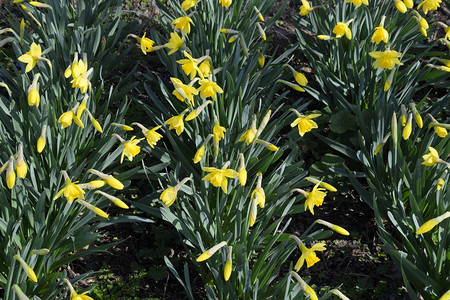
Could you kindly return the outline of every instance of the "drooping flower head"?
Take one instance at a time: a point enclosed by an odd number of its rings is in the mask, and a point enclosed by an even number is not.
[[[168,53],[168,55],[170,55],[174,53],[179,50],[179,49],[184,47],[184,37],[180,37],[176,32],[172,32],[171,34],[170,32],[170,37],[169,42],[165,44],[166,47],[170,49],[171,49]]]
[[[310,4],[307,0],[301,0],[302,5],[300,6],[300,10],[299,14],[302,16],[306,16],[307,15],[313,10]]]
[[[188,16],[182,16],[184,17],[180,17],[174,20],[173,19],[172,25],[175,25],[175,27],[173,28],[181,30],[185,35],[190,33],[191,29],[191,23],[193,23],[193,20]]]
[[[314,244],[311,248],[307,248],[299,238],[294,235],[291,235],[290,238],[294,239],[298,245],[302,253],[294,268],[297,272],[300,270],[306,260],[307,265],[307,269],[311,267],[320,260],[317,256],[315,252],[316,251],[322,251],[326,250],[325,246],[327,245],[324,243],[318,243]]]
[[[375,30],[372,36],[371,41],[377,44],[378,44],[382,41],[385,43],[389,42],[388,41],[389,35],[388,31],[384,28],[384,24],[385,16],[383,16],[379,26],[375,28]]]
[[[205,78],[199,81],[200,87],[199,86],[198,90],[200,93],[200,97],[203,99],[210,97],[214,100],[217,100],[217,93],[221,94],[223,91],[222,89],[217,83]]]
[[[179,135],[184,131],[184,124],[183,120],[184,114],[183,112],[182,114],[175,116],[172,117],[165,122],[165,124],[169,125],[169,130],[175,129],[178,136]]]
[[[442,3],[442,0],[423,0],[423,2],[419,4],[417,8],[420,9],[421,7],[423,11],[426,15],[427,14],[429,10],[436,10],[440,7],[440,3]]]
[[[197,89],[190,85],[183,84],[181,80],[180,80],[176,78],[172,77],[170,78],[173,84],[175,89],[175,90],[171,93],[177,97],[177,99],[183,102],[184,102],[186,98],[188,100],[190,105],[194,106],[194,95],[198,95],[199,91]]]

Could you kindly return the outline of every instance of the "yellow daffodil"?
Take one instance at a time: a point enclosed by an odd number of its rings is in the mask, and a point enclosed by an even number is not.
[[[369,0],[346,0],[346,3],[351,3],[357,7],[358,7],[363,4],[367,6],[369,4],[368,1]]]
[[[260,206],[262,209],[265,205],[265,202],[266,198],[264,190],[261,185],[262,183],[262,174],[258,172],[257,177],[258,177],[257,182],[257,186],[253,191],[251,194],[250,198],[253,199],[255,195],[256,197],[256,204]]]
[[[447,212],[437,217],[429,220],[419,227],[419,228],[416,232],[416,234],[422,234],[427,232],[431,230],[437,225],[444,220],[450,217],[450,212]]]
[[[300,6],[300,10],[299,14],[302,16],[306,16],[307,15],[313,10],[310,4],[307,0],[301,0],[302,5]]]
[[[444,39],[449,40],[450,40],[450,26],[447,25],[442,22],[437,22],[437,24],[441,26],[444,30],[445,34]]]
[[[228,249],[228,253],[227,258],[224,269],[224,280],[227,281],[228,281],[231,275],[232,269],[232,246],[229,246]]]
[[[429,153],[422,156],[423,160],[425,160],[421,163],[426,166],[432,166],[436,164],[440,161],[439,155],[437,151],[437,150],[430,146],[428,148],[430,152]]]
[[[440,7],[440,3],[442,3],[442,0],[422,0],[424,1],[420,3],[417,8],[420,9],[421,7],[423,11],[426,15],[430,10],[436,10]]]
[[[212,81],[208,79],[203,79],[199,81],[200,87],[199,86],[198,90],[200,93],[200,97],[203,99],[210,97],[214,100],[218,99],[217,98],[217,93],[221,94],[222,93],[224,92],[220,86],[215,82]]]
[[[74,60],[70,66],[65,70],[64,75],[67,78],[71,76],[73,78],[71,81],[73,88],[78,87],[83,94],[86,93],[89,88],[91,88],[91,84],[88,78],[93,71],[93,67],[88,70],[87,57],[84,53],[83,60],[78,58],[78,53],[75,53]]]
[[[292,127],[298,126],[299,135],[303,137],[305,133],[309,132],[313,129],[318,128],[318,126],[312,119],[316,118],[320,116],[320,114],[311,114],[306,116],[299,113],[296,110],[292,109],[297,115],[298,117],[289,125]]]
[[[215,121],[215,124],[213,128],[213,133],[214,139],[217,143],[222,139],[224,138],[224,134],[226,131],[225,127],[221,126],[220,125],[218,121]]]
[[[208,104],[212,104],[213,102],[209,100],[207,101],[206,101],[201,105],[195,109],[191,111],[185,119],[185,121],[189,121],[192,120],[198,116],[204,109]]]
[[[224,193],[228,193],[227,192],[228,183],[227,178],[235,178],[238,176],[238,172],[232,169],[227,169],[228,166],[230,162],[228,162],[220,169],[219,169],[212,167],[203,167],[202,170],[210,173],[205,176],[201,180],[210,181],[213,186],[217,187],[221,187]]]
[[[353,20],[353,19],[343,23],[345,22],[338,22],[336,26],[334,27],[333,32],[335,35],[336,33],[336,38],[340,38],[345,35],[349,40],[352,38],[352,33],[350,27],[349,29],[349,25]]]
[[[177,63],[183,65],[181,66],[186,75],[190,75],[190,78],[191,80],[195,78],[197,73],[198,70],[199,72],[198,62],[199,64],[198,60],[193,58],[188,52],[184,51],[183,50],[183,54],[188,58],[186,59],[177,60]]]
[[[310,211],[314,216],[314,206],[320,206],[323,204],[324,198],[327,194],[326,195],[325,189],[319,187],[320,183],[321,182],[317,183],[316,183],[311,192],[307,192],[301,189],[294,189],[290,192],[292,192],[296,191],[302,193],[305,197],[306,198],[304,206],[305,208],[305,212],[308,207]]]
[[[22,144],[19,144],[18,150],[17,154],[16,167],[17,176],[22,179],[26,177],[27,171],[28,171],[26,161],[25,163],[23,152],[23,148]]]
[[[46,139],[45,141],[46,135],[46,131],[47,125],[44,124],[42,128],[40,137],[38,138],[37,145],[37,149],[38,153],[41,153],[45,147],[46,143]]]
[[[228,7],[232,4],[232,0],[219,0],[220,4],[224,7]]]
[[[263,54],[261,53],[260,53],[257,59],[258,61],[258,65],[259,63],[260,68],[263,68],[265,64],[265,58]]]
[[[314,183],[315,184],[319,183],[319,186],[325,188],[327,190],[334,192],[338,191],[337,190],[335,187],[325,182],[324,182],[312,177],[306,177],[305,179],[310,182]]]
[[[414,1],[412,0],[403,0],[403,3],[404,1],[406,7],[410,9],[411,7],[412,9],[414,5]]]
[[[65,195],[64,196],[69,203],[72,203],[74,199],[84,199],[85,191],[76,183],[79,181],[75,182],[71,182],[71,181],[66,171],[61,171],[65,179],[65,187],[60,190],[54,197],[53,200],[54,200],[58,199],[61,195]]]
[[[64,280],[69,287],[70,291],[70,300],[94,300],[94,299],[86,295],[87,292],[86,292],[82,294],[77,294],[70,282],[67,278],[64,278]]]
[[[256,128],[250,128],[242,134],[238,141],[240,142],[245,140],[247,146],[251,144],[254,140],[256,135]]]
[[[404,140],[407,140],[411,134],[412,130],[412,114],[409,114],[409,116],[408,121],[406,125],[403,129],[402,135]]]
[[[105,197],[111,201],[114,205],[123,209],[129,209],[129,206],[120,199],[114,196],[101,191],[95,191],[95,193],[97,193]]]
[[[439,299],[440,300],[450,300],[450,289],[442,295]]]
[[[196,260],[197,262],[201,262],[206,260],[208,259],[218,251],[222,247],[227,245],[227,241],[223,241],[209,249],[200,255]]]
[[[135,137],[134,135],[129,141],[123,142],[122,143],[123,149],[120,162],[122,163],[123,161],[124,156],[125,156],[130,160],[128,161],[132,161],[134,157],[140,153],[140,146],[137,145],[140,141],[144,139],[145,138],[138,139],[134,139]]]
[[[399,12],[404,13],[407,11],[407,8],[404,2],[400,0],[394,0],[394,3],[396,7]]]
[[[245,185],[247,181],[247,172],[245,167],[245,163],[244,156],[242,153],[239,154],[240,158],[240,165],[238,171],[238,178],[241,185],[241,186],[245,186]]]
[[[296,279],[306,297],[307,296],[309,295],[309,299],[312,300],[317,300],[319,299],[317,295],[313,289],[295,272],[294,271],[290,271],[290,274]]]
[[[6,180],[7,186],[10,190],[11,189],[14,187],[16,179],[16,175],[14,171],[14,160],[12,156],[7,163]]]
[[[107,184],[113,188],[118,190],[122,190],[124,187],[124,185],[117,179],[113,176],[108,174],[106,174],[94,169],[90,169],[86,172],[91,173],[101,178]]]
[[[37,283],[37,277],[33,269],[23,260],[19,254],[17,254],[13,256],[13,259],[18,260],[21,265],[22,268],[29,278],[31,280],[36,283]]]
[[[142,51],[144,54],[145,55],[148,53],[153,51],[153,49],[154,41],[146,37],[146,34],[145,31],[142,37],[136,37],[137,41],[140,43],[140,47]]]
[[[18,60],[22,62],[27,64],[25,71],[26,73],[32,70],[36,64],[40,59],[42,55],[42,51],[41,46],[33,42],[30,47],[30,50],[24,54],[19,57]]]
[[[170,32],[170,37],[169,42],[165,44],[166,47],[170,49],[171,49],[168,53],[168,55],[170,55],[174,53],[180,49],[180,48],[184,48],[184,37],[180,37],[176,32],[172,32],[171,34]]]
[[[178,191],[179,191],[184,184],[189,180],[192,180],[192,178],[186,177],[174,187],[170,187],[164,190],[161,194],[159,198],[161,200],[162,200],[167,207],[171,206],[174,202],[177,196]]]
[[[79,127],[84,128],[84,125],[81,120],[75,113],[79,105],[78,103],[73,109],[68,111],[64,113],[59,117],[58,122],[61,123],[61,128],[63,129],[71,125],[73,120]]]
[[[319,219],[314,222],[323,225],[338,233],[342,235],[350,235],[350,233],[345,229],[339,226],[323,220]]]
[[[436,190],[439,190],[437,191],[441,190],[444,185],[445,181],[443,178],[440,178],[437,183],[436,186]]]
[[[195,88],[189,85],[183,84],[181,80],[180,80],[176,78],[172,77],[170,78],[173,84],[175,89],[173,93],[180,101],[184,102],[186,98],[193,107],[194,104],[194,95],[198,95],[199,91]]]
[[[135,122],[131,125],[137,125],[142,131],[142,132],[146,139],[150,147],[153,148],[156,144],[163,136],[157,132],[155,131],[162,127],[160,126],[156,126],[149,130],[141,124],[137,122]]]
[[[193,23],[193,21],[190,17],[186,16],[182,17],[180,17],[174,20],[173,19],[172,25],[175,25],[175,27],[173,28],[181,30],[185,35],[190,33],[191,29],[191,23]]]
[[[186,0],[182,2],[181,6],[184,11],[186,11],[195,6],[197,2],[197,0]]]
[[[309,268],[319,261],[321,261],[320,260],[315,253],[315,251],[322,251],[326,250],[325,246],[327,245],[324,243],[318,243],[314,244],[311,248],[307,248],[299,238],[291,234],[290,238],[294,239],[298,245],[300,250],[301,250],[302,254],[294,267],[294,269],[298,272],[304,264],[305,260],[307,264],[307,268]]]
[[[389,42],[388,41],[389,35],[388,31],[384,28],[382,24],[379,25],[381,26],[376,27],[371,39],[372,42],[378,44],[382,41],[385,43]],[[384,15],[383,17],[385,17]]]
[[[439,126],[434,126],[434,129],[436,133],[439,137],[444,138],[446,137],[448,133],[446,128]]]
[[[401,57],[402,54],[396,51],[388,49],[382,52],[380,51],[374,51],[369,53],[370,56],[376,59],[374,63],[374,68],[376,69],[380,67],[384,69],[392,69],[397,65],[402,65],[404,64],[400,62],[398,58]]]
[[[206,146],[204,145],[202,145],[196,152],[193,160],[194,164],[196,164],[201,161],[201,160],[205,154],[206,150]]]
[[[207,78],[208,77],[210,76],[211,72],[211,66],[208,60],[209,59],[204,59],[201,64],[200,63],[198,70],[199,68],[199,75]]]
[[[169,130],[175,129],[178,136],[179,135],[184,131],[184,124],[183,120],[184,114],[183,112],[182,114],[175,116],[172,117],[165,122],[166,125],[170,125],[169,128]]]

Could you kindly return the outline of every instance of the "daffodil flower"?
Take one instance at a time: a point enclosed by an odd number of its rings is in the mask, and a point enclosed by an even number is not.
[[[196,4],[199,0],[186,0],[182,2],[181,6],[184,11],[186,11],[195,6]]]
[[[27,64],[25,71],[27,73],[33,69],[38,61],[41,60],[42,52],[41,46],[33,42],[30,47],[30,50],[24,54],[19,57],[18,60],[22,62]]]
[[[305,212],[308,207],[310,211],[314,216],[314,206],[320,206],[323,204],[324,198],[326,195],[325,189],[321,188],[319,188],[320,182],[315,185],[311,191],[312,192],[307,192],[301,189],[293,189],[292,192],[296,191],[302,193],[305,197],[306,198],[304,206],[305,206]]]
[[[284,65],[287,66],[291,71],[293,75],[296,82],[301,86],[306,86],[308,83],[308,81],[304,74],[301,73],[296,71],[293,67],[288,64]]]
[[[369,4],[368,1],[369,0],[346,0],[345,3],[351,3],[357,7],[361,6],[363,4],[367,6]]]
[[[422,156],[423,160],[425,160],[421,163],[426,166],[432,166],[438,163],[441,163],[447,165],[447,167],[450,167],[450,164],[443,160],[439,158],[439,154],[438,154],[437,150],[430,146],[428,148],[430,152],[429,153]]]
[[[75,113],[76,112],[79,105],[79,103],[77,103],[77,105],[70,110],[64,113],[59,117],[58,122],[61,123],[61,128],[63,129],[71,125],[73,120],[79,127],[84,128],[84,125],[81,120]]]
[[[437,225],[444,220],[450,217],[450,212],[447,212],[437,217],[429,220],[422,225],[417,229],[416,234],[422,234],[427,232],[431,230]]]
[[[440,7],[440,3],[442,3],[442,0],[423,0],[417,7],[418,9],[422,8],[423,12],[426,14],[431,10],[436,10]]]
[[[137,122],[135,122],[131,124],[137,126],[141,129],[144,136],[145,136],[148,143],[151,148],[155,148],[154,147],[156,144],[163,136],[157,132],[155,131],[157,130],[162,127],[160,126],[162,125],[154,127],[151,129],[150,130],[145,127],[141,124]]]
[[[41,153],[45,147],[46,143],[46,133],[47,125],[44,124],[42,128],[40,137],[38,138],[37,145],[37,149],[38,153]]]
[[[351,40],[352,36],[352,33],[350,27],[349,29],[349,24],[354,21],[352,19],[348,21],[344,23],[345,22],[338,22],[333,29],[333,33],[337,34],[336,35],[336,38],[340,38],[345,35],[347,38],[347,39]]]
[[[154,41],[146,37],[146,35],[145,31],[142,37],[138,37],[136,38],[140,45],[141,50],[144,54],[145,55],[148,53],[153,51],[153,49]]]
[[[72,183],[66,171],[61,171],[61,172],[65,179],[65,187],[60,190],[54,197],[53,200],[54,200],[58,199],[61,195],[65,195],[64,196],[69,203],[72,203],[74,199],[84,199],[85,192],[84,191],[77,183],[79,181],[73,182]]]
[[[197,262],[201,262],[206,260],[208,259],[218,251],[222,247],[227,245],[227,241],[223,241],[209,249],[200,255],[196,260]]]
[[[326,250],[325,246],[327,245],[324,243],[318,243],[314,244],[311,248],[307,248],[299,238],[294,235],[291,235],[290,238],[294,239],[299,247],[302,253],[294,268],[297,272],[299,271],[304,264],[305,260],[307,264],[307,268],[311,267],[320,260],[315,253],[315,251],[322,251]]]
[[[174,187],[170,187],[164,190],[161,194],[159,198],[159,199],[163,201],[164,204],[168,207],[170,207],[174,202],[177,196],[178,191],[179,191],[184,184],[189,180],[191,180],[193,179],[188,177],[186,178],[185,178],[175,186]]]
[[[108,174],[106,174],[94,169],[90,169],[86,172],[91,173],[101,178],[107,184],[113,188],[118,190],[122,190],[124,187],[124,185],[117,179],[113,176]]]
[[[225,264],[224,271],[224,280],[227,281],[228,281],[231,275],[232,269],[232,246],[229,246],[228,249],[227,259]]]
[[[17,254],[13,256],[13,259],[17,260],[21,264],[22,268],[27,275],[29,279],[36,283],[38,282],[37,277],[34,271],[22,258],[19,254]]]
[[[380,23],[378,27],[376,27],[371,39],[372,42],[378,44],[382,41],[385,43],[389,42],[388,41],[389,35],[388,31],[384,28],[384,23],[386,16],[383,15],[383,16]]]
[[[294,271],[290,271],[290,274],[296,279],[300,286],[300,287],[305,295],[306,296],[310,295],[309,296],[309,299],[312,300],[318,300],[318,297],[314,290],[295,272]]]
[[[241,186],[245,186],[245,185],[247,181],[247,172],[245,167],[245,163],[244,156],[241,152],[239,155],[240,159],[240,165],[238,171],[238,178],[241,185]]]
[[[16,175],[14,171],[14,159],[12,156],[7,163],[6,180],[7,186],[10,190],[11,189],[14,187],[16,179]]]
[[[313,129],[318,128],[318,126],[312,119],[316,118],[320,116],[320,114],[311,114],[306,116],[301,114],[296,110],[295,109],[291,109],[291,111],[295,112],[297,116],[297,118],[289,125],[292,127],[298,126],[299,135],[303,137],[305,133],[309,132]]]
[[[253,199],[255,195],[256,197],[256,204],[260,206],[262,209],[265,205],[265,202],[266,198],[264,190],[262,187],[262,174],[259,172],[258,171],[257,178],[257,185],[256,187],[251,194],[250,198]]]
[[[16,167],[17,176],[20,178],[25,178],[27,174],[27,169],[28,171],[27,165],[24,159],[23,151],[23,147],[22,144],[19,144],[18,150],[17,154]]]
[[[215,120],[215,124],[213,128],[213,133],[214,139],[216,142],[217,143],[222,139],[224,138],[224,134],[226,131],[225,127],[221,126],[220,126],[219,122],[218,122],[216,117],[215,116],[216,122]]]
[[[207,100],[201,105],[195,109],[191,111],[185,119],[185,121],[189,121],[192,120],[198,116],[204,109],[208,104],[212,104],[213,102],[211,100]]]
[[[374,68],[376,69],[380,67],[384,69],[392,69],[397,65],[402,65],[404,64],[400,62],[398,58],[401,57],[402,54],[396,51],[388,49],[384,50],[386,51],[374,51],[369,53],[370,56],[376,59],[374,63]]]
[[[219,0],[220,4],[224,7],[228,7],[232,4],[232,0]]]
[[[111,201],[115,205],[123,209],[129,209],[129,206],[126,204],[120,199],[112,195],[106,193],[102,191],[96,191],[93,193],[97,193],[105,197]]]
[[[190,85],[183,84],[181,80],[180,80],[176,78],[172,77],[170,78],[173,84],[175,89],[173,93],[177,98],[178,99],[183,102],[184,102],[186,98],[188,100],[190,105],[194,106],[194,95],[198,95],[199,91],[197,89]]]
[[[450,40],[450,26],[447,25],[442,22],[437,22],[437,24],[441,26],[444,30],[445,34],[444,39],[449,40]]]
[[[234,178],[238,176],[238,174],[235,170],[231,169],[227,169],[227,168],[230,163],[228,160],[221,169],[219,169],[212,167],[203,167],[202,170],[210,173],[201,180],[210,181],[213,186],[222,188],[223,192],[227,194],[227,190],[228,184],[227,178]]]
[[[137,145],[140,141],[144,139],[144,138],[139,139],[135,139],[135,135],[128,141],[126,141],[118,135],[116,134],[112,134],[117,137],[122,144],[123,148],[123,151],[122,151],[120,163],[124,162],[123,161],[124,156],[125,156],[130,160],[128,161],[132,161],[134,157],[140,153],[140,146]]]
[[[183,120],[184,114],[183,112],[182,114],[175,116],[172,117],[165,122],[165,124],[170,125],[169,128],[169,130],[175,129],[178,136],[179,135],[184,131],[184,124]]]
[[[400,0],[394,0],[394,3],[396,7],[399,12],[404,13],[407,11],[407,8],[404,2]]]
[[[219,93],[220,94],[224,92],[220,86],[215,82],[209,79],[203,79],[199,81],[200,87],[199,86],[198,90],[200,93],[200,97],[203,99],[210,97],[214,100],[218,99],[217,98],[217,94]]]
[[[313,10],[309,2],[305,0],[301,0],[302,5],[300,6],[300,10],[299,14],[302,16],[306,16],[307,15]]]
[[[199,70],[198,63],[199,65],[199,60],[193,58],[187,51],[183,51],[183,54],[188,58],[186,59],[177,60],[177,63],[183,65],[181,66],[186,75],[190,75],[191,80],[195,78],[197,73]]]
[[[70,282],[67,278],[64,278],[64,280],[68,286],[70,290],[70,300],[94,300],[94,299],[86,295],[87,292],[86,292],[82,294],[77,294]]]
[[[193,20],[188,16],[182,16],[184,17],[180,17],[172,21],[172,25],[175,25],[175,27],[173,28],[181,30],[185,35],[190,33],[191,29],[191,23],[193,23]]]
[[[176,32],[172,32],[171,34],[170,32],[170,37],[169,42],[165,44],[166,47],[170,49],[171,49],[168,53],[168,55],[170,55],[174,53],[180,49],[180,48],[184,48],[184,37],[180,37]]]
[[[323,225],[338,233],[342,235],[350,235],[350,233],[345,229],[337,225],[331,223],[324,220],[319,219],[314,222]]]

